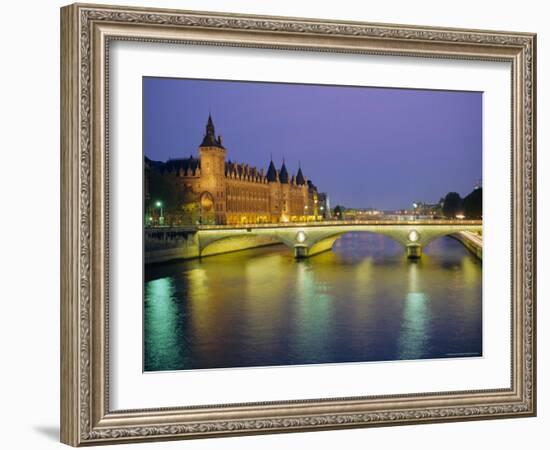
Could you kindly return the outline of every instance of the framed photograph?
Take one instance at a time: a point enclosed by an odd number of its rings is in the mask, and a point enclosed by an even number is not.
[[[535,205],[535,142],[536,35],[529,33],[459,29],[74,4],[61,9],[61,228],[61,441],[72,446],[98,444],[532,416],[536,414]]]

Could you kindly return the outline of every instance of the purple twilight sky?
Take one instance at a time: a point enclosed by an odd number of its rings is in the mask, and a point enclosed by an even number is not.
[[[482,174],[482,92],[444,91],[223,81],[176,79],[145,77],[143,81],[143,134],[145,155],[154,160],[197,156],[210,110],[218,134],[222,136],[228,159],[267,169],[271,154],[278,169],[284,157],[290,173],[296,173],[300,161],[304,175],[316,184],[320,192],[328,192],[332,206],[339,204],[349,207],[372,207],[386,210],[410,207],[413,201],[435,202],[451,190],[467,196]]]

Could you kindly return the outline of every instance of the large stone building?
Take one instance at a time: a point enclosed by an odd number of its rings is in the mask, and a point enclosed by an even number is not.
[[[291,222],[321,220],[324,215],[320,209],[321,205],[326,203],[326,194],[321,194],[322,203],[319,203],[317,188],[303,174],[301,167],[295,175],[290,175],[284,162],[278,171],[271,160],[267,171],[226,159],[227,151],[222,142],[221,136],[216,136],[212,119],[209,115],[204,136],[200,146],[198,158],[171,159],[165,162],[153,161],[145,157],[145,200],[146,224],[153,225],[160,224],[173,225],[196,224],[237,224]]]

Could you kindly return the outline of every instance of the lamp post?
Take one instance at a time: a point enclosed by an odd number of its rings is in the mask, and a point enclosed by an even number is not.
[[[156,201],[155,206],[160,209],[159,220],[159,225],[163,225],[164,224],[163,207],[163,203],[160,201]]]

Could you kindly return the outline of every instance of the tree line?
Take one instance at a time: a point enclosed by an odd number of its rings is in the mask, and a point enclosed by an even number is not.
[[[471,219],[477,219],[482,218],[482,188],[480,187],[475,189],[463,199],[457,192],[449,192],[442,200],[442,213],[445,217],[454,218],[458,215],[462,215],[466,218]]]

